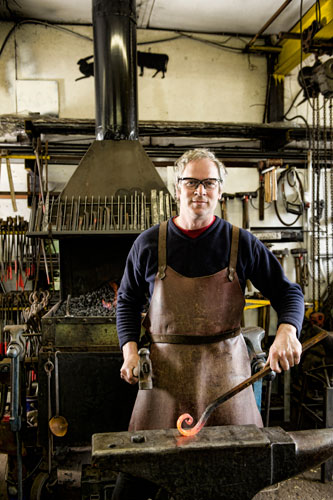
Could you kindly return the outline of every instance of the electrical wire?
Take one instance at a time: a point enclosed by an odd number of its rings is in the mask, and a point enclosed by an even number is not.
[[[303,120],[306,126],[307,132],[307,138],[309,141],[309,146],[311,150],[311,136],[310,129],[309,125],[307,121],[303,115],[296,115],[290,118],[286,118],[288,117],[284,116],[284,119],[288,121],[292,121],[297,118],[299,118]]]
[[[274,207],[276,215],[281,223],[285,226],[291,226],[295,224],[298,220],[302,214],[303,213],[299,213],[295,219],[290,223],[285,222],[282,218],[278,208],[278,202],[274,200]],[[282,171],[277,182],[277,186],[279,187],[279,183],[286,177],[289,185],[294,188],[296,184],[296,179],[294,185],[291,185],[289,179],[289,175],[290,169],[285,169],[287,170]],[[304,203],[304,191],[302,182],[295,168],[295,174],[299,185],[300,197],[302,203]],[[279,192],[278,188],[276,192]]]
[[[233,37],[231,36],[227,37],[223,42],[215,42],[182,32],[175,32],[180,34],[173,37],[165,38],[160,39],[141,42],[136,43],[138,46],[155,44],[173,41],[182,38],[188,38],[199,42],[208,44],[226,50],[241,52],[243,52],[243,48],[230,46],[225,44]],[[68,34],[82,38],[91,42],[93,42],[93,38],[86,35],[81,34],[68,28],[65,28],[59,25],[33,19],[26,19],[18,22],[10,29],[3,42],[0,49],[0,57],[9,39],[14,32],[20,27],[25,24],[33,24],[40,25],[59,30]],[[241,37],[236,37],[240,40],[246,45],[246,42]]]
[[[183,37],[183,35],[178,35],[178,36],[167,38],[155,40],[142,42],[138,42],[137,45],[149,45],[157,43],[161,43],[171,41],[173,41]]]
[[[32,477],[35,472],[37,471],[43,460],[43,457],[41,457],[37,464],[27,476],[22,479],[22,483],[23,482],[27,481],[30,477]],[[13,481],[8,478],[7,477],[6,481],[8,484],[16,486],[18,485],[18,483]]]
[[[232,51],[243,52],[243,48],[230,46],[223,44],[223,43],[206,40],[196,36],[187,34],[183,32],[180,32],[183,36],[193,40],[197,41],[223,49]]]
[[[269,98],[271,87],[271,75],[268,75],[266,87],[265,101],[264,106],[263,123],[266,123],[267,114],[268,108]]]
[[[253,202],[254,198],[253,197],[249,197],[249,201],[252,208],[255,210],[259,211],[260,207],[255,206]],[[264,209],[265,210],[271,206],[272,202],[265,202]],[[255,191],[258,192],[259,192],[259,188]]]
[[[284,118],[288,115],[295,103],[297,99],[301,93],[303,89],[301,88],[293,99],[288,109],[285,113],[284,116]]]
[[[29,20],[24,20],[17,23],[10,29],[3,42],[0,49],[0,57],[9,39],[14,32],[20,27],[25,24],[34,24],[41,25],[61,31],[87,40],[92,42],[93,40],[92,38],[74,31],[64,27],[46,22],[32,19],[31,20],[27,19]]]
[[[176,39],[189,37],[192,36],[184,33],[185,32],[180,32],[176,31],[176,33],[180,33],[179,35],[172,37],[154,40],[141,42],[138,42],[137,45],[149,45],[157,43],[161,43],[171,41],[178,40]],[[220,47],[221,46],[228,48],[230,47],[225,45],[225,43],[229,41],[233,36],[228,36],[226,39],[221,42],[215,42],[218,43]],[[197,37],[193,38],[197,41],[207,42],[210,40],[206,40],[199,37]],[[239,36],[234,36],[237,38],[243,42],[245,46],[247,42]]]

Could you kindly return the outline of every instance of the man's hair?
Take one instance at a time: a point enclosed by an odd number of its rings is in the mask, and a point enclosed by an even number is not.
[[[222,162],[218,160],[214,153],[209,150],[205,148],[198,148],[186,151],[179,159],[175,161],[175,184],[177,187],[178,179],[182,177],[184,171],[188,163],[192,161],[206,158],[212,161],[216,166],[218,168],[219,176],[223,183],[227,174],[226,168]]]

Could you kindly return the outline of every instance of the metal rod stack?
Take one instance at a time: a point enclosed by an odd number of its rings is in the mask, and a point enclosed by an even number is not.
[[[83,197],[73,198],[47,197],[44,205],[42,200],[33,203],[29,228],[30,233],[40,232],[50,234],[60,232],[87,232],[142,231],[169,218],[176,213],[176,206],[170,194],[163,191],[151,190],[149,199],[144,192],[137,190],[118,190],[115,194],[108,197]]]

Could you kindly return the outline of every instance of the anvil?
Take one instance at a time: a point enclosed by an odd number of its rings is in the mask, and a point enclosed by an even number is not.
[[[279,427],[259,428],[254,425],[244,426],[221,426],[204,428],[200,433],[192,437],[180,436],[177,429],[159,430],[146,430],[134,432],[119,432],[96,434],[92,436],[92,459],[95,466],[105,469],[126,472],[135,476],[149,480],[159,485],[169,492],[175,500],[214,500],[225,499],[244,500],[253,498],[256,493],[267,486],[289,478],[325,461],[333,455],[333,429],[308,430],[288,432]]]

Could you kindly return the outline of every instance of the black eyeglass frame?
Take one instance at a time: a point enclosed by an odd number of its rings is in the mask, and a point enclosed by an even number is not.
[[[196,184],[193,188],[193,190],[197,190],[201,183],[206,191],[207,189],[207,188],[204,183],[207,181],[217,181],[217,182],[222,184],[223,182],[223,180],[219,178],[207,178],[200,180],[195,178],[189,177],[179,177],[178,180],[178,182],[183,181],[191,181],[191,180],[196,182]],[[218,187],[218,183],[217,186],[210,190],[216,189]]]

